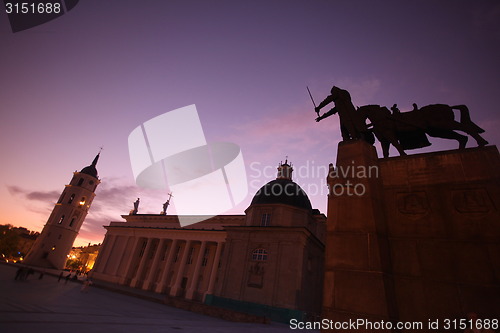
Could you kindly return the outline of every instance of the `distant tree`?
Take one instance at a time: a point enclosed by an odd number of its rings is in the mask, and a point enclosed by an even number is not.
[[[0,255],[10,258],[11,257],[17,257],[18,247],[19,238],[20,238],[19,234],[14,230],[12,225],[8,224],[4,225],[0,225]]]

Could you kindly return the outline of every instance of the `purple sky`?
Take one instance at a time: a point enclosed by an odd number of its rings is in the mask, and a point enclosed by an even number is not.
[[[287,155],[302,176],[294,178],[308,193],[314,207],[326,214],[326,191],[322,168],[335,160],[340,134],[336,115],[318,124],[306,89],[308,85],[318,104],[328,94],[333,84],[350,91],[354,105],[377,104],[390,106],[396,102],[402,111],[410,110],[413,102],[421,106],[437,103],[468,105],[474,121],[486,130],[484,137],[492,144],[500,142],[500,118],[498,112],[500,85],[500,3],[496,1],[336,1],[332,0],[242,1],[162,1],[84,0],[66,15],[46,24],[18,33],[12,34],[5,12],[0,13],[0,113],[2,166],[0,170],[0,221],[41,231],[59,194],[72,177],[72,172],[89,164],[103,144],[104,149],[97,167],[102,182],[76,245],[102,241],[105,230],[101,227],[129,212],[136,197],[141,197],[140,213],[159,213],[167,193],[145,191],[135,186],[128,155],[127,138],[130,132],[143,122],[168,111],[191,104],[196,104],[208,142],[227,141],[240,145],[246,165],[250,192],[246,200],[229,213],[242,213],[259,187],[275,177],[275,167]],[[432,146],[412,153],[457,148],[457,142],[431,138]],[[258,175],[264,168],[273,170],[266,177]],[[472,138],[467,146],[476,146]]]

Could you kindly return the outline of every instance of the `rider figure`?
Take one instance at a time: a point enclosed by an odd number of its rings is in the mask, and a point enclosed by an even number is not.
[[[356,111],[352,103],[350,95],[348,91],[339,88],[334,85],[331,90],[331,95],[327,96],[315,109],[317,113],[325,106],[334,101],[335,107],[330,111],[335,111],[332,113],[338,113],[341,127],[342,138],[345,141],[352,139],[358,139],[363,138],[364,134],[367,130],[367,128],[364,120]]]

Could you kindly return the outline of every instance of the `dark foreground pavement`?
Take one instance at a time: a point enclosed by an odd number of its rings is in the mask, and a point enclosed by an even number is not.
[[[24,281],[18,281],[14,280],[18,266],[0,263],[0,333],[22,333],[26,332],[41,333],[81,333],[104,332],[108,333],[121,332],[131,333],[180,332],[235,332],[239,333],[256,332],[268,333],[275,332],[293,332],[287,325],[275,323],[269,324],[237,323],[190,312],[161,304],[95,287],[90,287],[87,292],[81,292],[81,283],[69,281],[65,283],[64,279],[59,282],[56,277],[47,274],[39,281],[39,274],[31,275]],[[311,332],[302,329],[300,332]]]

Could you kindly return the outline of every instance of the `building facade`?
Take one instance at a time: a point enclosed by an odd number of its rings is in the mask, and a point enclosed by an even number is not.
[[[75,171],[73,177],[68,185],[66,185],[44,227],[24,261],[25,264],[30,265],[49,268],[63,269],[66,263],[68,255],[81,227],[95,196],[95,191],[100,181],[98,177],[96,166],[99,157],[99,153],[90,165],[84,168],[79,172]]]
[[[256,195],[244,215],[220,215],[180,228],[178,216],[173,215],[131,214],[122,216],[126,222],[112,222],[106,227],[107,231],[103,244],[92,273],[94,279],[107,281],[164,294],[262,315],[284,317],[320,312],[323,269],[323,260],[326,217],[317,210],[313,209],[306,194],[292,179],[292,167],[286,162],[278,167],[278,177],[261,188]]]

